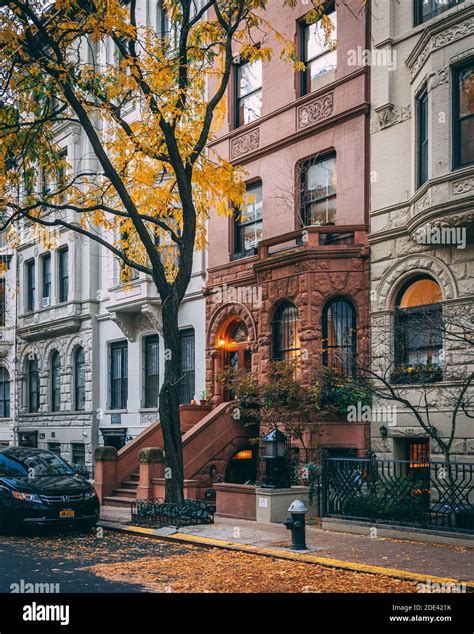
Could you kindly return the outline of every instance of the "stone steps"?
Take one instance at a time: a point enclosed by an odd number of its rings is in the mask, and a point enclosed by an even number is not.
[[[113,495],[113,496],[104,497],[103,501],[103,505],[108,506],[126,508],[130,508],[130,507],[134,500],[134,498],[129,497],[117,496]]]

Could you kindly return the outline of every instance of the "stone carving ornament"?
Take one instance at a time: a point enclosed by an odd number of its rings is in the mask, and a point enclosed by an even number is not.
[[[297,123],[298,129],[305,128],[318,122],[328,117],[332,114],[334,106],[334,93],[331,92],[304,105],[299,107],[297,113]]]
[[[231,159],[235,159],[242,155],[246,154],[257,149],[258,149],[260,140],[259,135],[259,127],[246,133],[231,140],[231,148],[230,153]]]
[[[452,182],[452,191],[453,195],[459,195],[474,191],[474,177],[469,177],[461,179]]]
[[[411,106],[409,105],[401,107],[396,107],[392,104],[387,104],[382,108],[378,109],[371,121],[371,134],[400,123],[411,118]]]
[[[415,60],[411,69],[410,74],[412,80],[417,74],[426,61],[428,57],[432,52],[449,44],[457,40],[470,35],[474,32],[474,17],[470,17],[470,18],[445,30],[438,34],[431,37],[429,41],[420,54]]]

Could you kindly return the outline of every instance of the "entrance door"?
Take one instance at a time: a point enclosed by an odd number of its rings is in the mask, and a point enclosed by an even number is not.
[[[19,432],[19,446],[23,447],[36,448],[38,447],[38,432],[34,431],[35,432]]]
[[[247,372],[251,371],[251,353],[247,326],[241,318],[235,318],[228,327],[223,338],[220,340],[223,342],[224,362],[224,368],[233,370],[236,374],[240,369]],[[224,395],[224,400],[232,400],[236,397],[233,389],[226,388]]]
[[[239,451],[232,457],[227,466],[225,476],[225,482],[237,484],[254,483],[256,478],[257,468],[257,451],[255,447],[249,447]]]
[[[115,429],[110,430],[106,428],[100,430],[102,434],[104,446],[109,446],[116,447],[117,451],[121,449],[126,443],[126,434],[127,428],[119,429],[115,430]]]

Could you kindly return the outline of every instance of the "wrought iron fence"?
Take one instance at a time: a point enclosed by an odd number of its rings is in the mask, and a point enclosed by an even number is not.
[[[323,455],[322,482],[322,515],[326,517],[337,517],[369,522],[386,523],[455,531],[474,532],[474,464],[457,462],[416,462],[379,459],[370,451],[366,458],[331,458]]]
[[[178,527],[190,525],[205,524],[210,524],[214,523],[214,515],[216,508],[215,503],[207,501],[185,500],[182,504],[166,503],[160,498],[156,499],[141,499],[137,500],[132,503],[132,524],[151,527],[164,526],[173,526]]]

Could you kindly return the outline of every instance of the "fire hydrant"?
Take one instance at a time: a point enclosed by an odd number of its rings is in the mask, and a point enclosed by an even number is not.
[[[305,541],[305,515],[308,510],[304,503],[301,500],[297,499],[293,501],[288,510],[291,515],[284,523],[287,529],[291,530],[292,540],[291,549],[296,550],[305,550],[307,549]]]

